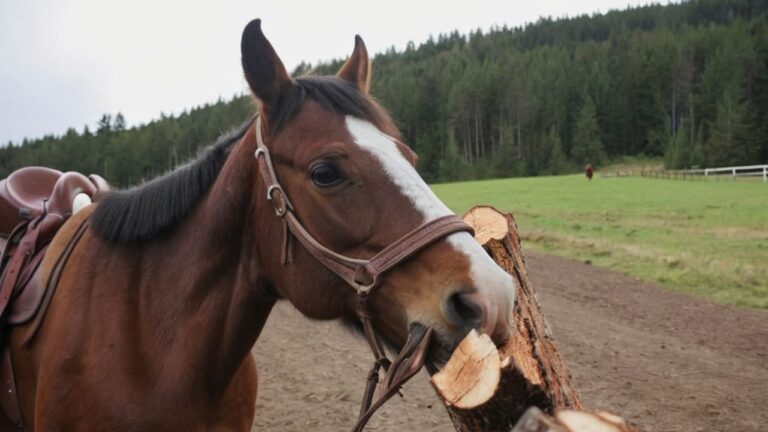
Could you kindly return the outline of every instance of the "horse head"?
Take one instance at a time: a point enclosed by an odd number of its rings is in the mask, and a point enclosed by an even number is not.
[[[367,260],[416,228],[430,221],[453,214],[435,195],[414,168],[418,157],[401,140],[399,131],[384,109],[370,95],[371,65],[363,40],[357,36],[353,53],[335,76],[291,78],[256,20],[247,25],[242,38],[242,62],[246,79],[259,105],[259,128],[277,177],[297,219],[318,243],[340,255]],[[510,318],[516,292],[512,278],[498,267],[468,232],[456,232],[438,239],[383,274],[369,300],[374,330],[393,348],[400,349],[412,329],[425,326],[433,330],[431,361],[441,365],[470,329],[479,329],[500,345],[511,333]],[[257,178],[253,187],[253,233],[257,237],[263,280],[277,296],[287,299],[306,316],[316,319],[339,319],[359,329],[355,290],[322,264],[286,231],[265,198],[268,186]],[[249,134],[250,146],[257,147],[256,134]]]

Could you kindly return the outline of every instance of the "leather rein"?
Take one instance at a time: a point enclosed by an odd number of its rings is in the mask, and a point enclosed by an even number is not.
[[[371,293],[375,291],[384,273],[436,241],[456,232],[473,232],[472,228],[456,215],[443,216],[423,224],[392,243],[370,259],[353,258],[337,253],[321,244],[301,223],[285,191],[278,180],[269,151],[263,140],[261,118],[257,115],[255,121],[255,131],[258,145],[255,155],[259,170],[267,189],[266,198],[272,205],[277,217],[282,220],[284,232],[283,265],[290,263],[290,236],[297,238],[304,248],[325,267],[337,275],[357,292],[356,313],[363,326],[365,336],[375,359],[369,373],[358,419],[352,432],[361,432],[374,412],[399,391],[402,385],[416,374],[424,364],[429,343],[433,330],[427,327],[410,333],[404,347],[395,359],[390,361],[387,357],[380,339],[373,328],[369,300]],[[375,401],[374,396],[378,385],[382,385]],[[382,368],[384,372],[383,380],[379,381]]]

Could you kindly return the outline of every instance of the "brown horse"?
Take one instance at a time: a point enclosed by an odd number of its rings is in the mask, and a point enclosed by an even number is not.
[[[416,155],[398,140],[399,132],[387,114],[369,95],[371,72],[363,41],[357,37],[353,54],[335,77],[290,77],[255,19],[245,28],[241,49],[245,77],[259,103],[260,123],[249,122],[208,149],[196,160],[164,176],[130,190],[114,192],[67,223],[63,231],[92,211],[86,230],[66,264],[42,325],[30,344],[24,344],[32,329],[17,326],[9,336],[23,421],[25,430],[141,431],[250,430],[254,417],[257,382],[256,366],[250,352],[275,302],[285,298],[310,319],[338,319],[359,328],[355,290],[322,264],[300,243],[286,237],[285,227],[266,198],[267,187],[254,155],[262,133],[276,173],[301,223],[325,247],[350,257],[370,258],[423,223],[451,214],[414,170]],[[500,343],[510,335],[509,315],[514,301],[514,284],[467,232],[457,232],[438,239],[382,275],[370,300],[373,329],[392,348],[400,350],[413,326],[427,326],[434,331],[428,359],[439,367],[470,328],[478,328]],[[50,248],[61,247],[58,236]],[[43,273],[52,265],[46,257]]]

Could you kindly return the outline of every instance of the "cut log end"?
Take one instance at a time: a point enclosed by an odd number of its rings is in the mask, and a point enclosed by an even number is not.
[[[572,410],[566,410],[558,411],[554,417],[550,417],[537,408],[533,407],[525,412],[511,432],[638,432],[615,415],[602,412],[594,413]]]
[[[570,410],[563,410],[556,413],[555,420],[563,427],[564,431],[571,432],[631,432],[637,430],[627,425],[621,418],[605,412],[591,413],[582,411]]]
[[[493,239],[497,240],[501,240],[507,236],[509,232],[508,223],[506,217],[498,211],[492,207],[486,206],[477,206],[468,211],[463,217],[465,222],[475,230],[475,239],[482,245],[487,244],[489,240]]]
[[[431,380],[434,387],[442,399],[448,405],[466,409],[481,405],[488,401],[495,393],[499,384],[501,363],[497,349],[489,337],[485,334],[480,335],[473,329],[458,346],[450,359],[443,369],[434,375]]]

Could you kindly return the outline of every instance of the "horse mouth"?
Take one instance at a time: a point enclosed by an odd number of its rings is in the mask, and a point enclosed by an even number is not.
[[[449,339],[441,335],[435,331],[430,341],[427,353],[427,357],[424,366],[431,376],[443,369],[453,355],[455,350],[466,335],[465,333],[460,339]],[[496,343],[497,349],[506,344],[508,339],[500,344]]]
[[[427,351],[424,366],[430,376],[433,375],[443,368],[450,358],[458,345],[458,342],[448,340],[437,332],[433,332]],[[428,328],[419,323],[412,323],[409,327],[409,333],[413,335],[423,334]]]

